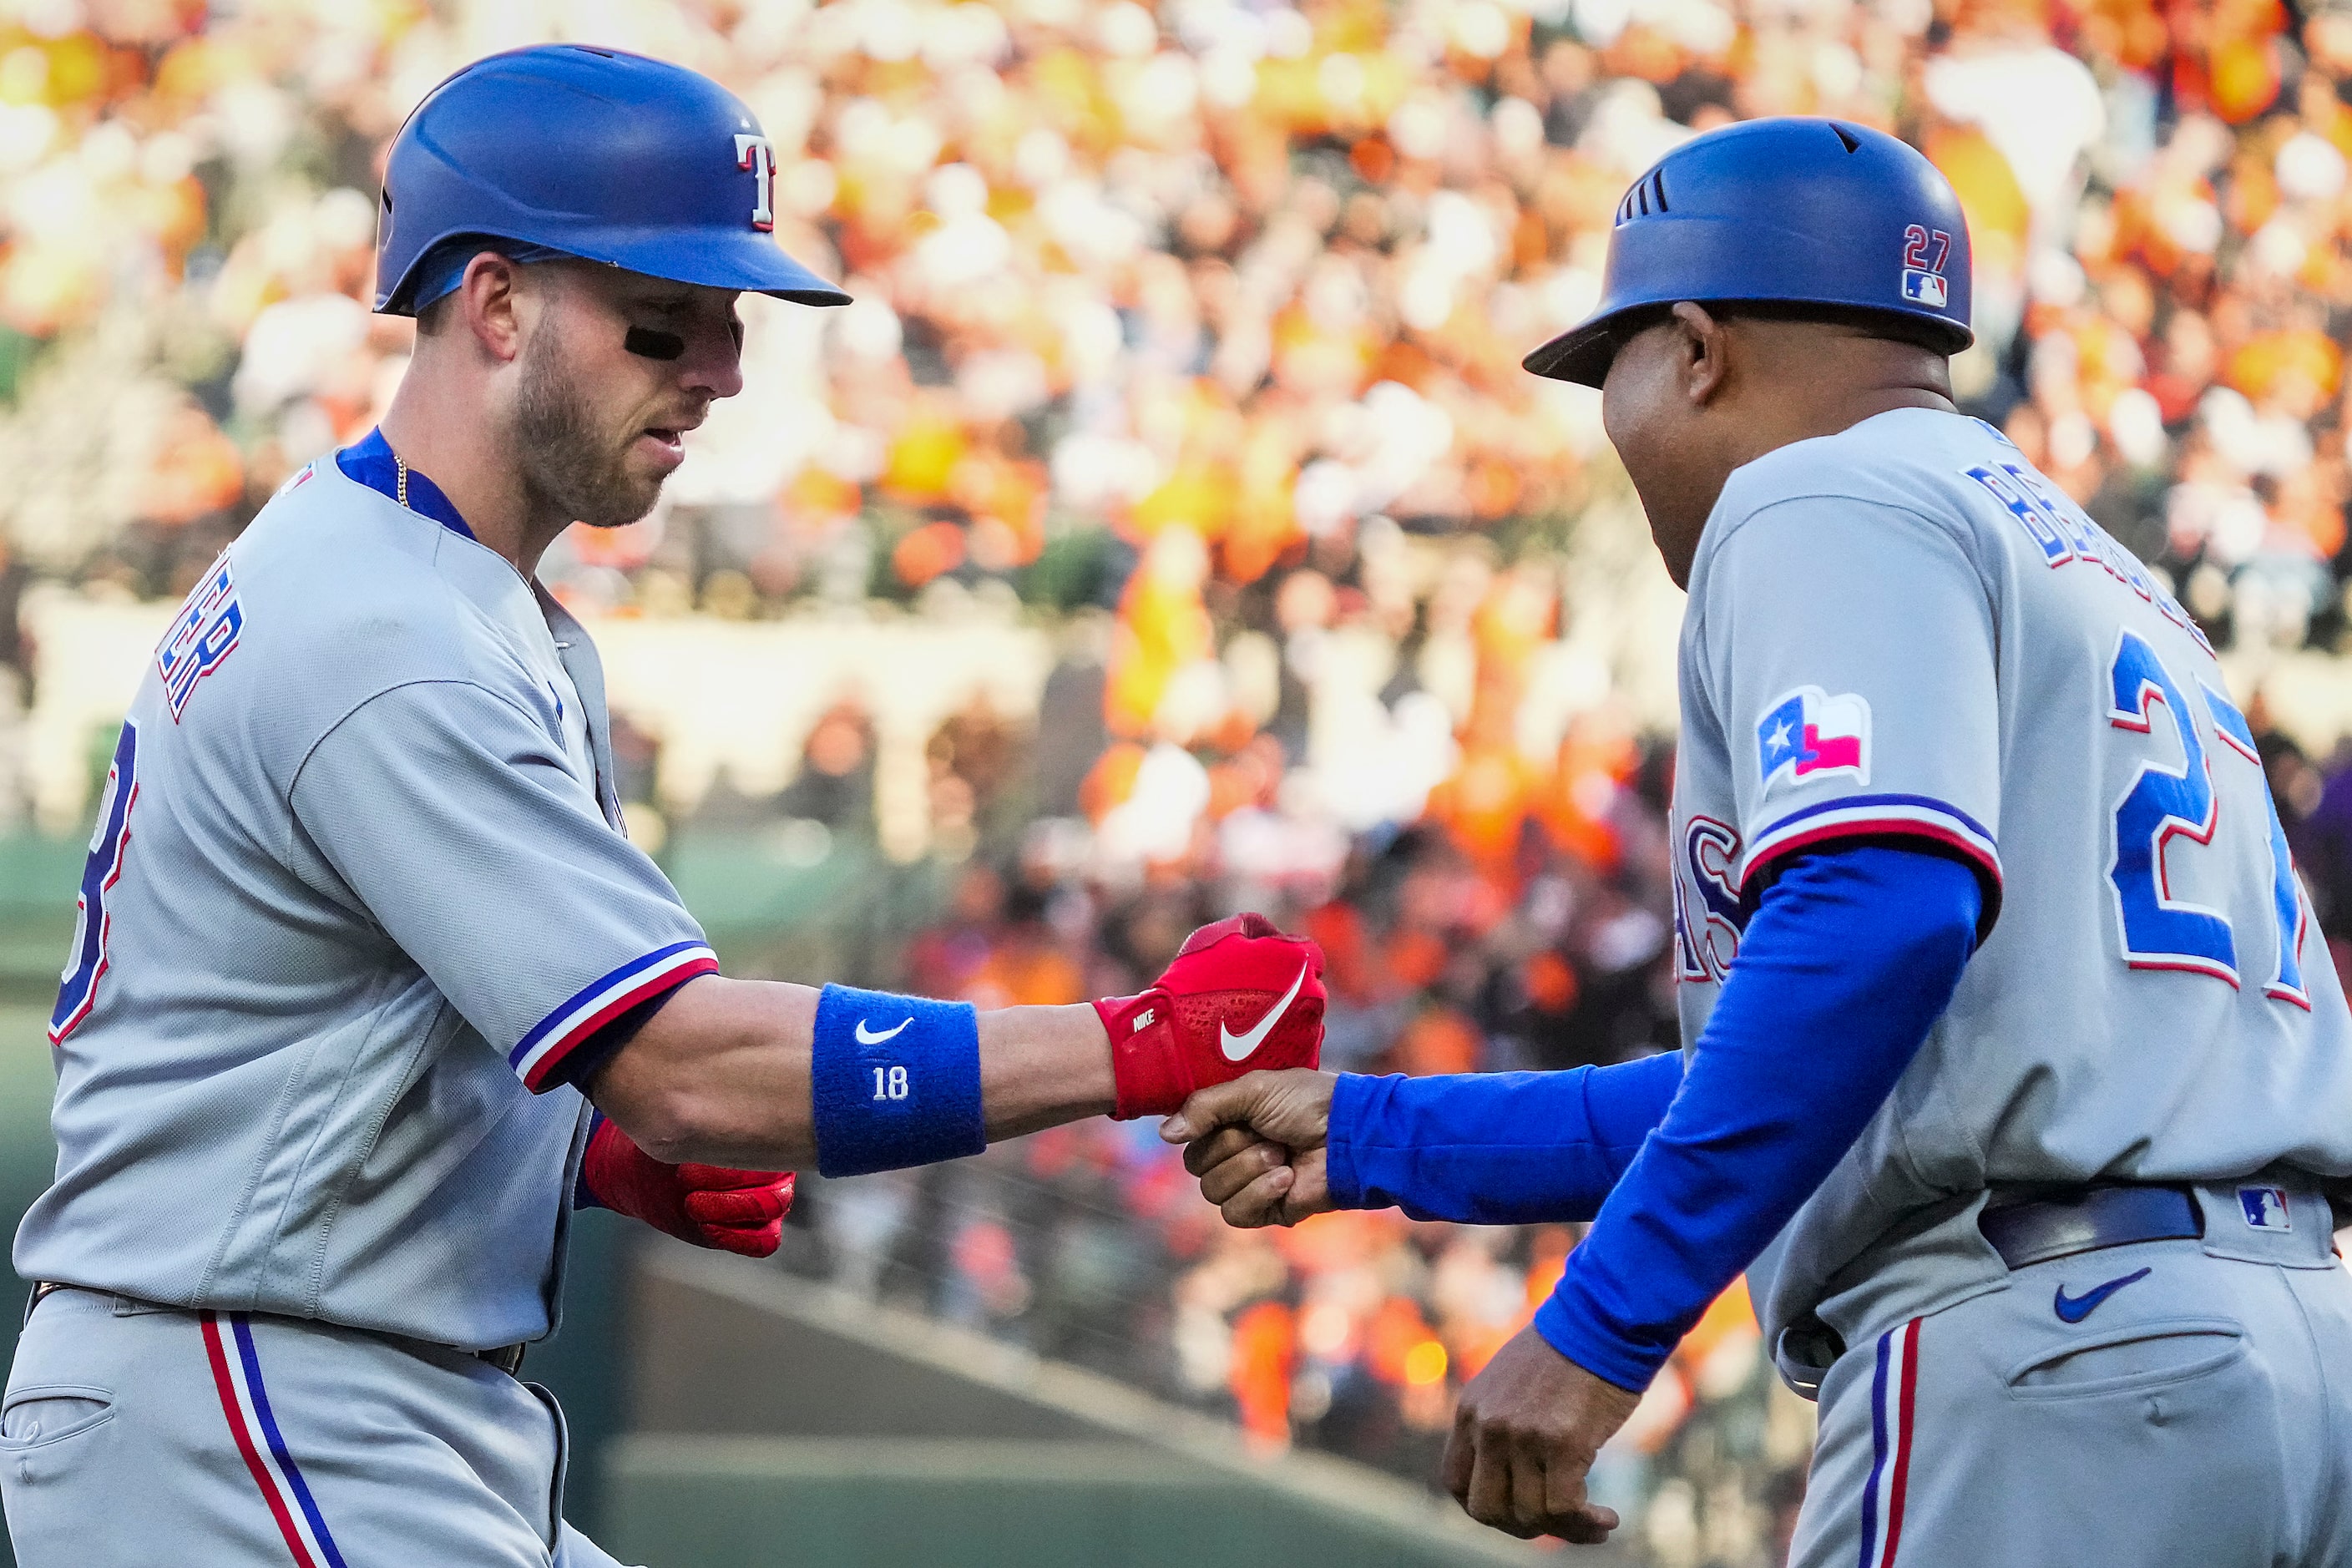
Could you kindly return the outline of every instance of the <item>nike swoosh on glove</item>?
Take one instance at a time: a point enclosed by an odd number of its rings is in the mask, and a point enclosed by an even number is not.
[[[1185,941],[1177,957],[1149,990],[1136,996],[1097,1000],[1093,1004],[1109,1036],[1117,1090],[1116,1119],[1172,1114],[1193,1090],[1259,1069],[1317,1066],[1319,1057],[1326,997],[1323,956],[1315,942],[1284,934],[1265,915],[1240,914],[1198,929]]]
[[[795,1179],[793,1173],[746,1171],[698,1163],[672,1165],[656,1161],[637,1146],[615,1123],[598,1113],[583,1162],[574,1206],[599,1206],[629,1215],[692,1245],[757,1258],[772,1256],[780,1245],[782,1217],[792,1205]]]

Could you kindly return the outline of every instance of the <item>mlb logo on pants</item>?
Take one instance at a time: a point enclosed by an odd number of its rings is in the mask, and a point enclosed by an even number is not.
[[[2250,1227],[2268,1231],[2289,1231],[2291,1227],[2287,1194],[2283,1189],[2270,1186],[2240,1187],[2237,1194],[2243,1217]]]

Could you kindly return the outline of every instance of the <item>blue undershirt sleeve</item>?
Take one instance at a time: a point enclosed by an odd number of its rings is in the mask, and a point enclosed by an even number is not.
[[[1465,1074],[1419,1078],[1341,1075],[1335,1084],[1327,1148],[1327,1179],[1334,1202],[1342,1208],[1399,1207],[1414,1218],[1496,1225],[1590,1220],[1647,1136],[1659,1124],[1683,1079],[1682,1058],[1671,1052],[1623,1064],[1549,1073]]]
[[[1706,1308],[1756,1257],[1830,1173],[1884,1102],[1950,1000],[1972,949],[1983,895],[1975,871],[1960,862],[1917,850],[1867,845],[1792,858],[1762,899],[1659,1131],[1643,1144],[1535,1320],[1535,1330],[1556,1350],[1596,1375],[1633,1391],[1643,1388]]]

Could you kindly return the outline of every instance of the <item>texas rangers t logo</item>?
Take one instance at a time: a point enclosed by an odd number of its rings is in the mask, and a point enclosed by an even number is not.
[[[1770,706],[1757,725],[1761,786],[1768,791],[1784,772],[1801,785],[1828,774],[1849,773],[1860,784],[1868,784],[1871,716],[1867,702],[1857,694],[1831,695],[1809,685],[1790,693]]]
[[[751,227],[762,231],[773,231],[772,193],[773,154],[772,142],[765,136],[737,132],[733,139],[738,169],[754,172],[756,185],[755,200],[751,217]]]

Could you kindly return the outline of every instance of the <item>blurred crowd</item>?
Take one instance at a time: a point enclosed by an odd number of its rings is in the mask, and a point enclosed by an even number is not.
[[[39,666],[17,606],[44,581],[98,596],[173,598],[295,467],[367,429],[403,367],[408,324],[369,315],[377,171],[400,119],[448,70],[493,48],[566,35],[644,49],[714,73],[751,104],[778,150],[778,240],[856,298],[826,316],[747,300],[747,395],[717,409],[654,518],[558,543],[546,574],[567,601],[604,616],[960,615],[987,604],[1050,626],[1062,652],[1034,719],[974,705],[940,728],[927,753],[929,841],[955,869],[940,920],[874,965],[903,984],[985,1002],[1061,1001],[1136,988],[1196,921],[1250,904],[1313,933],[1329,954],[1336,1065],[1423,1073],[1611,1061],[1674,1045],[1662,810],[1672,759],[1605,645],[1570,668],[1559,650],[1656,568],[1636,556],[1593,577],[1598,519],[1629,515],[1591,394],[1526,376],[1517,360],[1596,300],[1612,210],[1628,181],[1677,140],[1737,117],[1832,113],[1911,138],[1959,190],[1975,248],[1978,343],[1954,367],[1963,397],[2169,581],[2219,643],[2241,651],[2335,646],[2346,631],[2352,10],[2264,0],[16,0],[0,18],[0,752]],[[1527,1313],[1574,1238],[1338,1216],[1280,1237],[1230,1235],[1210,1223],[1147,1128],[1044,1136],[939,1174],[809,1189],[802,1261],[1232,1413],[1267,1442],[1298,1438],[1424,1475],[1454,1389]],[[1659,1563],[1768,1562],[1802,1470],[1804,1417],[1772,1392],[1743,1302],[1711,1315],[1609,1463]],[[682,825],[816,824],[832,842],[873,833],[875,721],[847,692],[803,738],[785,792],[752,801],[722,782]],[[2352,782],[2276,740],[2265,752],[2334,941],[2352,928]],[[638,795],[656,795],[657,736],[621,742]]]
[[[1368,519],[1421,534],[1477,533],[1514,559],[1566,531],[1603,476],[1593,398],[1526,377],[1517,360],[1595,299],[1612,210],[1627,180],[1678,139],[1738,116],[1833,113],[1909,136],[1954,180],[1971,221],[1980,344],[1960,365],[1961,390],[2228,637],[2287,646],[2339,630],[2345,536],[2343,332],[2352,13],[2265,0],[1171,0],[1156,12],[1130,0],[613,1],[583,24],[557,4],[331,5],[320,0],[25,0],[0,26],[0,374],[5,532],[36,570],[168,595],[297,464],[364,428],[401,365],[407,328],[367,315],[376,174],[387,138],[436,79],[481,51],[577,27],[713,71],[751,103],[778,148],[779,240],[857,297],[824,323],[786,309],[754,310],[751,396],[719,411],[660,521],[580,542],[555,572],[600,605],[771,615],[809,594],[910,599],[936,582],[1004,581],[1030,601],[1116,609],[1112,727],[1140,735],[1202,701],[1185,683],[1230,628],[1360,617],[1406,638],[1415,608],[1350,548]]]

